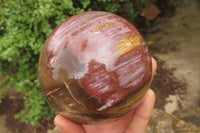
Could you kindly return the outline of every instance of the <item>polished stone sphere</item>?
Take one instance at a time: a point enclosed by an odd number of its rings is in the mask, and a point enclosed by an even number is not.
[[[71,120],[79,123],[92,124],[104,123],[113,120],[117,119],[134,109],[139,104],[150,85],[152,70],[151,57],[147,47],[143,38],[135,27],[130,23],[124,19],[116,15],[106,12],[92,11],[73,16],[62,23],[54,30],[46,42],[41,53],[39,65],[39,75],[42,91],[51,105],[62,115]]]

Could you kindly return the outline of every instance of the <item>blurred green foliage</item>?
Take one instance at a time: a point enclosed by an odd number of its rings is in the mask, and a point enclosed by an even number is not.
[[[126,10],[130,17],[139,18],[139,8],[143,5],[146,0],[135,0],[134,3],[129,0],[0,0],[0,72],[3,78],[1,85],[2,87],[0,91],[0,99],[2,99],[9,88],[15,88],[17,92],[23,93],[24,95],[25,106],[23,110],[15,116],[20,119],[24,122],[29,122],[33,125],[38,125],[41,119],[49,119],[53,117],[56,112],[50,107],[40,89],[40,86],[38,78],[38,61],[40,52],[43,45],[45,41],[56,26],[69,17],[85,11],[97,10],[101,10],[110,12],[115,13],[119,8],[123,6]],[[7,85],[9,82],[9,86]]]

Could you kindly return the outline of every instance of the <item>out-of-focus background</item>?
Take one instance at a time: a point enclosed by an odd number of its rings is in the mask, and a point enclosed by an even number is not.
[[[99,10],[114,13],[128,20],[137,27],[145,39],[153,57],[158,61],[158,68],[153,82],[151,88],[156,92],[156,101],[155,108],[159,109],[170,114],[177,118],[196,126],[200,126],[200,45],[200,0],[0,0],[0,133],[49,133],[53,131],[54,126],[53,119],[56,113],[49,105],[41,91],[38,76],[38,62],[41,49],[45,41],[56,26],[69,17],[86,11]],[[170,133],[163,130],[163,133]]]

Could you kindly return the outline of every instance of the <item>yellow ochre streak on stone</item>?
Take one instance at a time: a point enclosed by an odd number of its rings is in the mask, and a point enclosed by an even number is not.
[[[104,30],[108,28],[110,28],[117,25],[117,23],[110,21],[112,22],[104,22],[97,25],[93,30],[93,32],[98,32],[102,30]]]
[[[128,52],[135,48],[137,46],[141,44],[141,38],[140,37],[136,35],[137,36],[131,37],[127,37],[121,40],[120,39],[120,43],[121,44],[117,45],[117,54],[123,54]]]

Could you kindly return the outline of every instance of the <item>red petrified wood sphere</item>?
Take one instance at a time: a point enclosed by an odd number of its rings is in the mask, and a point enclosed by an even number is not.
[[[105,12],[87,12],[72,17],[66,20],[55,29],[46,42],[42,51],[39,64],[39,74],[41,85],[43,92],[51,104],[59,113],[76,122],[83,123],[88,123],[92,124],[97,123],[106,122],[113,118],[117,118],[129,112],[137,106],[146,92],[150,84],[152,71],[151,66],[151,58],[145,42],[140,34],[134,26],[124,19],[116,15]]]

